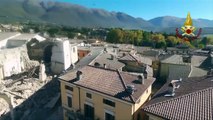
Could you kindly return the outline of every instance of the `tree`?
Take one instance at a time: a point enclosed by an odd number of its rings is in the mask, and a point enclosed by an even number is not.
[[[123,34],[122,30],[118,29],[113,29],[108,33],[107,37],[106,41],[107,39],[107,42],[114,43],[123,43]]]
[[[189,41],[185,41],[184,43],[183,41],[183,44],[191,48],[194,48],[193,44],[192,46],[191,43]]]
[[[168,36],[166,40],[167,47],[172,47],[176,46],[178,41],[176,37],[174,36]]]
[[[206,46],[203,44],[198,44],[198,48],[202,49],[203,48]]]
[[[165,38],[162,34],[152,34],[152,37],[151,35],[153,42],[153,47],[158,48],[166,47],[166,43]]]
[[[47,30],[47,31],[51,37],[54,37],[57,32],[58,34],[59,30],[60,29],[55,28],[51,28]]]
[[[67,37],[73,39],[75,37],[75,33],[72,32],[68,32],[67,35]]]
[[[134,39],[134,45],[140,45],[142,41],[143,37],[143,31],[139,30],[135,31],[135,32],[134,36],[135,34]]]
[[[144,31],[143,34],[142,41],[142,45],[145,46],[151,46],[152,45],[151,36],[152,34],[149,32]]]

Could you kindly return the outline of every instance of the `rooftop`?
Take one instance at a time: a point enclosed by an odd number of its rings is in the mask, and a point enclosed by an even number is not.
[[[185,65],[177,65],[179,66],[175,66],[169,67],[169,69],[168,80],[179,79],[180,77],[184,78],[188,78],[191,72],[191,66]]]
[[[182,59],[182,55],[172,55],[172,56],[166,59],[161,61],[162,63],[177,64],[182,64],[186,65],[199,66],[207,59],[207,56],[203,56],[193,55],[191,59],[192,59],[191,62],[192,63],[184,63]]]
[[[17,32],[0,32],[0,41],[3,40],[10,38],[16,35],[17,35],[21,34]]]
[[[64,75],[59,78],[60,79],[71,83],[88,89],[105,94],[131,103],[135,103],[146,90],[155,80],[153,77],[148,77],[148,79],[145,79],[145,83],[143,84],[137,83],[136,80],[138,79],[138,75],[133,75],[126,72],[122,72],[113,70],[98,68],[90,66],[86,66],[80,69],[80,70],[82,73],[82,77],[80,80],[76,80],[76,70],[75,72],[71,72]],[[128,85],[135,85],[133,86],[137,89],[136,90],[132,95],[127,92],[126,90]]]
[[[150,58],[144,57],[143,57],[138,54],[134,55],[136,54],[127,53],[126,55],[120,58],[119,59],[119,60],[124,61],[131,61],[143,63],[148,65],[152,65],[152,60]]]
[[[114,70],[120,69],[125,66],[125,64],[118,61],[118,60],[114,55],[106,53],[104,53],[100,54],[91,64],[90,62],[90,65],[95,66],[96,63],[100,64],[100,67],[105,67],[103,66],[105,63],[106,67],[107,68]]]
[[[164,95],[168,94],[170,88],[171,81],[167,82],[153,97],[152,100],[147,103],[143,109],[147,112],[161,117],[167,119],[183,119],[192,120],[197,119],[201,120],[206,119],[212,119],[212,114],[213,111],[211,111],[213,106],[212,102],[213,94],[213,80],[212,82],[213,76],[204,76],[202,77],[194,77],[183,79],[182,81],[176,82],[178,83],[176,84],[181,86],[175,90],[175,95],[172,97],[165,97]]]
[[[13,40],[29,40],[35,37],[37,34],[22,34],[14,38],[11,39]]]
[[[213,111],[212,113],[213,105],[212,99],[213,97],[213,87],[212,87],[205,89],[188,94],[172,99],[154,104],[146,107],[144,110],[150,113],[152,113],[162,117],[166,119],[177,120],[212,120],[213,118]]]

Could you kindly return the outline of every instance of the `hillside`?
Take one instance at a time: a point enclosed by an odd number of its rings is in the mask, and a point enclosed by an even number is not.
[[[61,25],[65,25],[73,27],[104,27],[111,28],[118,27],[128,29],[143,29],[148,30],[159,31],[163,30],[167,28],[176,27],[180,27],[184,22],[185,18],[179,18],[170,16],[158,17],[147,21],[141,18],[135,18],[131,16],[121,12],[111,12],[101,9],[91,9],[81,6],[75,4],[56,2],[49,2],[46,0],[0,0],[0,22],[20,22],[18,21],[24,22],[28,21],[53,23]],[[213,20],[199,19],[195,19],[197,20],[193,20],[195,26],[200,27],[213,27]]]

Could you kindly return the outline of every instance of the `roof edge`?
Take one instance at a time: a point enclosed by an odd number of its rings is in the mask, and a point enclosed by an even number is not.
[[[119,71],[117,69],[117,72],[121,80],[121,82],[125,90],[125,92],[127,88],[122,76],[121,75]],[[132,96],[133,95],[129,95],[130,98],[133,103],[135,103],[136,102]]]

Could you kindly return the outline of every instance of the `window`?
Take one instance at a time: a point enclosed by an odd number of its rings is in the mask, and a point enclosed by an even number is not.
[[[88,93],[86,93],[86,97],[92,99],[92,94]]]
[[[104,103],[110,106],[115,107],[115,102],[109,101],[111,100],[103,99],[103,103]]]
[[[105,111],[105,120],[115,120],[115,117],[113,112],[106,110]]]
[[[84,112],[86,120],[94,120],[94,107],[93,107],[90,105],[84,104]]]
[[[65,85],[65,89],[72,91],[73,91],[73,88],[69,86]]]
[[[67,96],[67,99],[68,107],[70,107],[71,109],[72,105],[72,97],[71,96]]]

